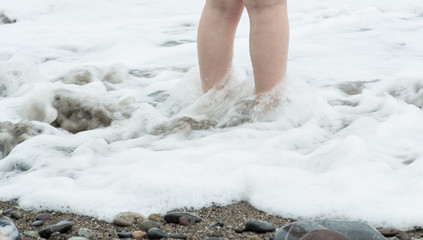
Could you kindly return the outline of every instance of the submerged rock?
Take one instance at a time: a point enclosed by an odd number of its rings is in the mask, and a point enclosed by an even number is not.
[[[197,215],[191,213],[185,212],[169,212],[171,213],[167,213],[164,217],[164,220],[168,223],[174,223],[179,224],[179,219],[184,216],[187,217],[193,217],[195,222],[196,223],[201,222],[201,217],[200,217]]]
[[[53,126],[62,128],[72,133],[77,133],[83,131],[110,126],[114,118],[113,114],[116,109],[113,107],[103,103],[100,101],[94,102],[91,97],[74,93],[69,91],[59,91],[56,95],[52,104],[55,109],[57,109],[58,113],[56,120],[52,124]]]
[[[0,239],[3,240],[21,240],[21,237],[19,232],[11,219],[5,216],[0,215]]]
[[[350,240],[361,240],[365,239],[380,240],[386,240],[376,229],[369,225],[365,223],[356,221],[347,221],[325,220],[317,220],[315,221],[300,221],[287,225],[280,229],[276,232],[274,240],[305,240],[301,237],[304,237],[311,232],[317,230],[331,230],[341,234],[346,237]],[[326,232],[320,232],[323,234]],[[338,238],[340,240],[343,238]]]
[[[42,129],[36,128],[31,122],[23,121],[18,123],[4,122],[0,122],[0,159],[6,157],[12,150],[15,146],[34,136],[38,135],[42,133]]]
[[[12,19],[7,16],[2,12],[0,12],[0,24],[9,24],[16,23],[16,19]]]
[[[86,66],[71,70],[71,71],[59,78],[57,80],[67,84],[83,85],[88,84],[95,81],[100,81],[106,83],[117,84],[122,83],[124,79],[126,79],[129,74],[127,68],[120,64],[116,64],[118,65],[113,65],[105,68],[101,68],[94,66]]]
[[[179,117],[171,120],[167,122],[161,124],[155,127],[152,133],[152,134],[156,135],[160,135],[162,134],[167,135],[177,133],[182,133],[189,134],[191,131],[196,130],[207,130],[211,128],[214,128],[217,124],[217,122],[207,119],[196,119],[191,117],[185,116],[181,117]]]

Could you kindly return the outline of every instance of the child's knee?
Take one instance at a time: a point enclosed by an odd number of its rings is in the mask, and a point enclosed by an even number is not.
[[[248,11],[257,10],[264,9],[262,8],[272,7],[276,5],[286,5],[287,0],[243,0],[244,2],[244,4]]]
[[[207,0],[207,4],[223,12],[233,13],[234,12],[238,12],[244,7],[243,4],[242,0]]]

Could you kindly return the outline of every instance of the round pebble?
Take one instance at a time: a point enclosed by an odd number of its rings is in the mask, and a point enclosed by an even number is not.
[[[147,233],[148,238],[153,239],[158,239],[167,238],[168,236],[168,235],[158,228],[151,228]]]
[[[259,220],[251,219],[245,223],[245,229],[246,231],[250,231],[260,233],[272,232],[276,230],[275,229],[273,225],[267,222]]]
[[[152,228],[160,228],[161,224],[151,220],[147,220],[143,221],[140,225],[140,230],[147,232]]]
[[[136,231],[132,232],[132,237],[135,238],[145,238],[147,235],[147,233],[143,231]]]
[[[22,213],[18,211],[12,211],[10,214],[12,218],[17,219],[21,219],[22,217]]]
[[[140,219],[143,220],[144,218],[141,214],[134,212],[122,212],[115,216],[115,217],[113,220],[113,224],[115,224],[117,226],[126,227],[132,225],[133,223],[136,219]]]
[[[43,225],[43,221],[41,220],[36,220],[38,221],[34,221],[31,225],[37,227],[38,226],[42,226]]]
[[[40,220],[44,221],[50,219],[50,216],[48,214],[44,213],[41,213],[36,216],[36,220]]]
[[[212,223],[208,226],[211,227],[223,227],[224,225],[224,223],[220,221],[217,221]]]
[[[120,238],[130,238],[132,235],[132,233],[125,230],[123,230],[119,232],[118,231],[117,236]]]
[[[148,217],[148,219],[156,222],[164,222],[164,220],[160,215],[156,214],[150,214]]]

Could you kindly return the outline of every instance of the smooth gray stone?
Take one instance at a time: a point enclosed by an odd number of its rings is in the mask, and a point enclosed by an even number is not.
[[[123,230],[119,232],[118,231],[117,236],[120,238],[131,238],[132,234],[133,233]]]
[[[48,214],[44,213],[41,213],[36,216],[36,220],[40,220],[44,221],[50,219],[50,216]]]
[[[44,238],[48,238],[55,232],[65,233],[65,232],[69,231],[72,227],[72,223],[68,221],[62,221],[58,223],[47,227],[39,231],[40,236]]]
[[[143,232],[148,232],[149,229],[154,228],[160,228],[161,226],[161,224],[151,220],[144,220],[140,225],[140,230],[145,231]]]
[[[276,232],[274,240],[299,240],[310,231],[322,229],[329,229],[340,233],[346,236],[351,240],[386,240],[375,228],[365,223],[357,221],[348,221],[326,220],[318,220],[314,221],[301,221],[297,222],[287,225],[280,229]]]
[[[245,223],[245,229],[246,231],[250,231],[258,233],[263,233],[276,231],[273,225],[267,222],[259,220],[251,219]]]
[[[22,213],[18,211],[13,211],[10,213],[12,218],[17,219],[21,219],[22,217]]]
[[[42,226],[43,225],[43,221],[41,220],[36,220],[38,221],[34,221],[31,225],[37,227],[38,226]]]
[[[217,222],[213,222],[213,223],[208,226],[210,227],[223,227],[224,226],[224,222],[218,221]]]
[[[168,235],[158,228],[150,228],[152,229],[148,230],[147,235],[149,239],[157,239],[168,238]]]
[[[179,221],[180,217],[184,216],[187,217],[192,217],[195,219],[195,223],[201,222],[201,217],[200,217],[197,215],[191,213],[185,212],[171,212],[169,213],[168,213],[164,216],[164,220],[168,223],[174,223],[179,224]]]

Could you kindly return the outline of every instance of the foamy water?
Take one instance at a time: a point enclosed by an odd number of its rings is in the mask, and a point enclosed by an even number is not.
[[[419,0],[392,1],[333,0],[290,2],[291,40],[287,80],[278,90],[280,97],[278,107],[263,112],[264,106],[252,105],[253,80],[248,50],[248,19],[245,13],[237,31],[233,78],[224,90],[203,95],[200,86],[196,53],[196,30],[203,2],[194,0],[173,1],[133,0],[110,1],[0,0],[0,12],[18,20],[13,24],[0,25],[0,122],[30,119],[36,131],[32,137],[17,146],[0,161],[0,201],[18,197],[23,207],[65,210],[110,220],[118,212],[130,210],[146,214],[154,212],[162,213],[183,206],[198,208],[214,203],[225,204],[243,200],[264,211],[285,217],[302,218],[330,218],[363,220],[375,225],[408,228],[423,224],[423,208],[419,207],[423,199],[423,89],[423,44],[423,2]],[[73,134],[50,125],[61,113],[56,110],[59,95],[88,108],[104,111],[113,121],[110,126]]]

